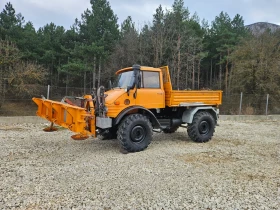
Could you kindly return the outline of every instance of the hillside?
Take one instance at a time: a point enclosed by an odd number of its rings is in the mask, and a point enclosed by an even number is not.
[[[250,30],[251,30],[254,35],[258,35],[263,33],[264,32],[268,29],[272,31],[273,32],[277,31],[275,30],[280,30],[280,26],[279,25],[265,22],[259,22],[245,26]]]

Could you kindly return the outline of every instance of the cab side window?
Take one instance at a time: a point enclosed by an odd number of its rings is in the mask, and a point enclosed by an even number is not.
[[[141,86],[144,88],[160,88],[160,85],[159,72],[155,72],[143,71],[142,74],[143,78],[142,82],[143,81]]]

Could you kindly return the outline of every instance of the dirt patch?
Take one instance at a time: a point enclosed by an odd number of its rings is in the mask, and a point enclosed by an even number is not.
[[[31,100],[21,100],[23,101],[17,100],[5,101],[0,108],[0,116],[34,116],[36,112],[37,108],[36,104],[30,99]]]

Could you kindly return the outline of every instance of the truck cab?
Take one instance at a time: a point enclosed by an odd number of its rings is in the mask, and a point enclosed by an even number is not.
[[[141,67],[137,65],[129,68],[122,69],[116,72],[118,78],[113,84],[112,88],[104,94],[107,95],[105,99],[106,106],[108,109],[107,117],[115,118],[122,110],[132,106],[139,106],[143,107],[147,109],[159,109],[165,107],[165,92],[163,84],[162,73],[159,68]]]

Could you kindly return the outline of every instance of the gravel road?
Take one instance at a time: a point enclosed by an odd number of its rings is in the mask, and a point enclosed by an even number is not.
[[[0,209],[102,209],[280,209],[280,121],[246,121],[242,122],[220,121],[213,138],[210,142],[202,144],[194,143],[187,137],[186,129],[180,128],[175,134],[162,134],[154,133],[154,139],[150,146],[143,152],[128,154],[121,154],[117,140],[103,141],[93,138],[83,141],[76,141],[70,140],[71,132],[61,128],[56,132],[48,133],[41,131],[46,124],[18,124],[10,125],[0,124]]]

